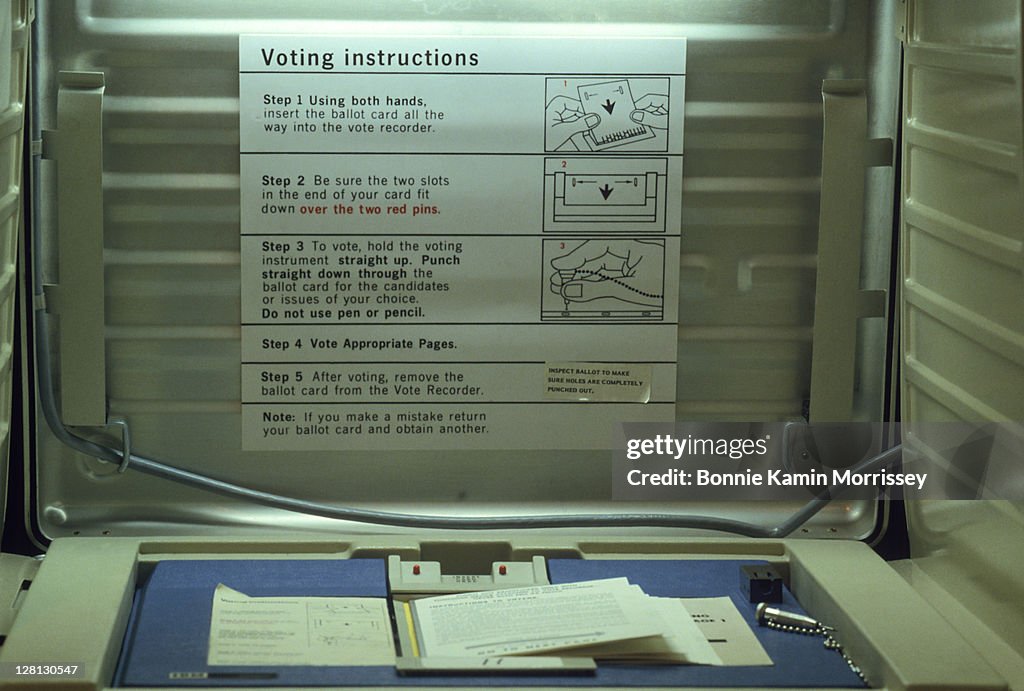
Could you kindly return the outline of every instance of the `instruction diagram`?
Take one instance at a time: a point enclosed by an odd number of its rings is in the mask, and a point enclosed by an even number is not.
[[[577,157],[573,158],[550,158],[545,160],[544,232],[594,232],[598,230],[610,232],[665,232],[665,219],[668,161],[662,158]]]
[[[381,619],[379,607],[372,607],[363,602],[368,598],[338,598],[336,602],[316,602],[307,604],[309,638],[327,647],[375,644],[385,639],[390,633],[386,619]]]
[[[665,241],[658,239],[618,239],[592,238],[583,240],[544,240],[542,254],[545,268],[541,320],[660,320],[664,317]]]
[[[545,99],[545,151],[637,151],[666,152],[668,148],[668,132],[670,121],[670,80],[666,78],[546,78]]]

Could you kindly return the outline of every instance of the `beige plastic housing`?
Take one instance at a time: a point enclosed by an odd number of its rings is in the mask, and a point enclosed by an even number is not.
[[[837,627],[839,640],[876,686],[892,689],[1024,689],[1024,507],[1003,502],[908,504],[914,559],[894,565],[883,562],[866,546],[854,541],[582,537],[568,533],[372,535],[342,537],[150,538],[67,537],[55,540],[27,595],[6,616],[14,621],[0,650],[0,662],[52,662],[82,664],[83,677],[62,681],[35,679],[7,683],[4,688],[97,689],[109,684],[137,575],[159,559],[230,557],[327,559],[395,555],[408,559],[438,559],[448,572],[479,570],[481,555],[526,561],[536,555],[590,558],[762,558],[779,566],[806,609]],[[904,284],[903,330],[904,402],[906,419],[1024,420],[1024,386],[1017,386],[1024,369],[1024,294],[1021,35],[1021,0],[908,1],[906,24],[903,254]],[[0,560],[4,597],[15,592],[6,586],[32,576],[24,560]],[[25,44],[26,1],[12,3],[12,46]]]
[[[906,6],[904,80],[901,257],[902,275],[903,417],[912,436],[915,424],[942,421],[997,422],[1004,443],[1018,450],[1014,457],[1018,476],[1024,460],[1024,167],[1022,93],[1022,5],[1020,0],[985,0],[978,2],[908,0]],[[907,503],[913,559],[897,566],[911,584],[971,641],[979,653],[1019,688],[1024,684],[1024,504],[989,501]],[[987,459],[981,454],[969,462],[983,464]]]
[[[1005,689],[1007,683],[933,608],[868,547],[856,541],[719,539],[585,538],[536,532],[532,533],[474,535],[439,533],[420,539],[407,535],[341,537],[335,540],[278,539],[261,542],[250,540],[95,538],[63,538],[54,542],[0,654],[0,665],[33,660],[80,664],[84,671],[80,678],[61,680],[25,679],[20,689],[97,689],[109,683],[117,660],[137,575],[157,560],[189,558],[331,559],[399,555],[405,560],[428,560],[441,551],[446,572],[481,573],[480,555],[492,555],[507,561],[529,562],[535,555],[600,559],[744,559],[764,559],[777,566],[807,610],[836,628],[838,640],[876,688],[961,691]],[[507,686],[490,688],[517,688],[514,679]]]

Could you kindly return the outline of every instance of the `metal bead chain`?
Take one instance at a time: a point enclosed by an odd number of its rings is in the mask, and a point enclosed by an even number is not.
[[[852,671],[858,676],[865,685],[870,687],[870,684],[860,667],[852,659],[835,639],[830,631],[822,631],[825,638],[824,643],[825,647],[839,652]]]
[[[778,623],[770,619],[763,622],[767,627],[784,632],[824,637],[823,643],[826,648],[837,651],[850,668],[861,680],[865,685],[870,687],[870,684],[861,669],[852,659],[833,636],[833,628],[820,625],[812,628]]]
[[[826,635],[827,628],[821,626],[815,627],[809,627],[785,624],[779,623],[771,619],[766,618],[762,624],[768,627],[777,630],[790,633],[795,633],[807,635]]]

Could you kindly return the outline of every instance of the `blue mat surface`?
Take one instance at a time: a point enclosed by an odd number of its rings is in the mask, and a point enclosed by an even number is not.
[[[739,565],[753,563],[730,560],[637,560],[550,560],[549,573],[553,583],[624,576],[653,596],[690,597],[730,596],[776,664],[770,667],[732,667],[601,665],[594,676],[436,677],[399,677],[393,667],[207,667],[206,660],[213,593],[218,582],[252,596],[387,596],[384,560],[229,560],[165,561],[158,564],[148,581],[138,589],[114,683],[121,687],[144,686],[355,686],[366,687],[390,685],[443,687],[486,686],[524,687],[546,685],[566,686],[699,687],[864,687],[837,652],[824,648],[821,638],[785,633],[759,627],[753,623],[754,606],[744,600],[739,591]],[[171,679],[173,673],[208,673],[210,678]],[[787,590],[784,608],[802,611]]]
[[[384,560],[374,559],[347,560],[198,560],[164,561],[157,564],[150,578],[137,592],[115,679],[117,686],[170,686],[327,685],[339,678],[339,668],[291,667],[211,667],[206,664],[214,590],[220,582],[249,596],[351,596],[388,597]],[[171,674],[207,673],[219,675],[211,679],[172,679]],[[356,669],[380,669],[394,677],[393,667]]]

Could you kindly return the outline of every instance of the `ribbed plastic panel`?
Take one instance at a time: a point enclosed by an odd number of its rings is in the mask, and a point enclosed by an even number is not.
[[[11,420],[13,341],[18,238],[22,206],[22,134],[24,122],[30,12],[28,0],[0,1],[0,491],[0,509],[6,495],[6,474],[11,435]],[[3,515],[0,511],[0,530],[3,523]]]
[[[1024,176],[1022,88],[1022,3],[1018,0],[985,0],[977,2],[909,0],[907,25],[903,176],[903,406],[910,449],[930,455],[930,435],[915,435],[915,429],[935,430],[934,421],[1000,422],[986,427],[1009,453],[1002,456],[1004,479],[1018,483],[1024,461]],[[907,505],[913,563],[910,582],[931,595],[931,601],[1007,679],[1024,680],[1024,583],[1021,578],[1021,555],[1024,551],[1024,505],[998,500],[912,502]],[[957,457],[958,469],[981,476],[991,459],[987,434],[975,445],[965,444]]]
[[[136,449],[153,457],[277,492],[337,502],[443,502],[443,510],[501,510],[575,510],[610,506],[610,458],[603,454],[522,452],[270,453],[240,451],[238,36],[241,32],[351,32],[354,20],[373,30],[387,20],[395,30],[446,32],[445,22],[475,22],[498,33],[512,31],[509,22],[556,22],[573,31],[649,36],[677,24],[688,38],[683,228],[677,410],[680,419],[771,420],[798,418],[809,390],[822,125],[821,84],[825,78],[869,79],[871,3],[861,0],[756,0],[623,3],[610,0],[553,3],[543,0],[504,3],[396,2],[160,1],[96,0],[63,4],[41,17],[44,58],[41,76],[44,127],[54,120],[56,70],[104,71],[104,176],[108,395],[111,414],[129,418]],[[39,514],[48,534],[96,533],[103,529],[174,531],[177,520],[209,524],[256,522],[259,510],[133,474],[113,475],[110,468],[77,458],[42,431]],[[872,529],[874,510],[860,505],[823,512],[810,535],[861,536]],[[737,507],[698,506],[694,510],[771,522],[793,508],[764,505]],[[285,528],[321,525],[299,517],[276,522]],[[649,510],[634,503],[614,510]]]
[[[979,3],[917,2],[911,4],[905,75],[903,264],[905,371],[904,403],[906,420],[1024,421],[1024,195],[1022,145],[1021,25],[1019,0],[988,0]]]

